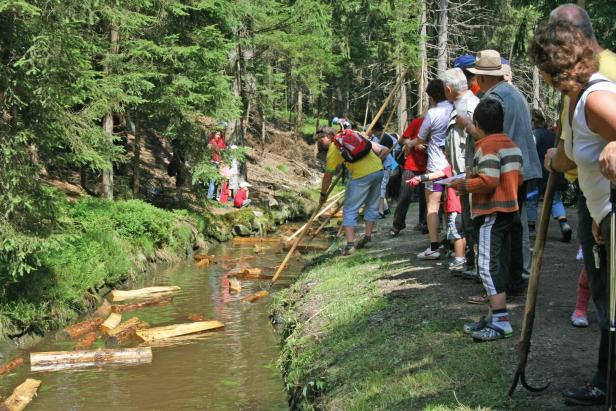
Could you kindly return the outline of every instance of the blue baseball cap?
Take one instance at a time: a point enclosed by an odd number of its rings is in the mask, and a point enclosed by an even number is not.
[[[476,55],[467,54],[466,55],[462,55],[458,57],[455,59],[453,64],[454,68],[458,68],[463,69],[471,67],[475,65],[476,61]]]

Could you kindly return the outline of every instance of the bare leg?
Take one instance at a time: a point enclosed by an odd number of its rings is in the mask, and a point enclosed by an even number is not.
[[[455,257],[462,258],[466,257],[465,256],[466,248],[466,239],[462,238],[464,239],[459,239],[454,241],[454,247]]]
[[[354,227],[350,226],[346,226],[344,227],[345,233],[345,235],[347,243],[353,243],[354,239]],[[367,228],[367,223],[366,226]]]
[[[365,221],[365,235],[367,236],[371,236],[373,230],[374,222],[370,221]]]
[[[489,297],[490,307],[492,311],[497,310],[506,309],[506,293],[503,292]]]
[[[430,242],[433,243],[438,242],[439,226],[439,215],[440,201],[442,193],[440,192],[432,192],[426,189],[427,215],[427,222],[429,234]]]

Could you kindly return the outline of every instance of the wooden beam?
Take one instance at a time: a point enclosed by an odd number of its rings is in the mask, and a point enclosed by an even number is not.
[[[241,300],[252,303],[256,301],[269,295],[268,291],[263,290],[246,296]]]
[[[38,389],[41,384],[40,380],[27,378],[25,382],[20,385],[15,389],[10,397],[0,404],[0,410],[13,411],[22,411],[33,399],[37,394]]]
[[[190,323],[181,324],[138,330],[136,334],[146,342],[148,342],[191,334],[224,328],[224,324],[219,321],[202,321]]]
[[[72,338],[77,338],[97,329],[103,322],[103,318],[94,318],[73,325],[67,328],[61,332],[61,335]]]
[[[112,313],[122,313],[136,310],[142,308],[152,306],[166,305],[171,303],[172,301],[171,297],[155,297],[157,298],[152,298],[148,300],[137,303],[130,304],[116,305],[112,306]]]
[[[174,286],[157,286],[153,287],[148,287],[140,289],[134,290],[115,290],[110,293],[111,301],[116,302],[132,299],[148,298],[155,297],[163,295],[167,295],[170,293],[175,292],[180,290],[180,287]]]
[[[30,353],[30,363],[33,368],[60,365],[76,365],[80,364],[97,365],[139,361],[147,362],[151,362],[152,356],[152,352],[150,347],[141,347],[137,348],[104,349],[92,350],[68,351],[48,352]]]
[[[122,315],[119,313],[111,313],[107,319],[105,321],[100,327],[101,331],[107,334],[108,333],[115,328],[121,323],[122,319]]]
[[[139,318],[134,317],[122,323],[115,328],[109,331],[108,336],[111,341],[116,343],[126,341],[132,338],[136,337],[137,330],[147,328],[149,327],[149,324],[140,320]]]

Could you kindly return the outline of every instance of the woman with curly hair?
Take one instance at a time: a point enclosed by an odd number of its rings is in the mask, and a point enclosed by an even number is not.
[[[616,85],[597,72],[598,68],[597,56],[591,42],[577,26],[565,21],[555,21],[539,27],[529,45],[529,54],[546,82],[569,97],[564,144],[558,149],[551,149],[546,153],[544,166],[551,171],[568,171],[577,165],[579,185],[586,199],[593,222],[593,233],[598,244],[602,244],[609,249],[609,244],[610,182],[602,173],[600,158],[607,144],[616,140]],[[562,392],[567,402],[586,405],[602,404],[605,400],[608,348],[607,318],[599,318],[601,329],[598,369],[591,383],[581,388],[572,388]],[[607,260],[602,256],[600,274],[603,287],[593,287],[593,297],[599,313],[607,313],[608,295]]]

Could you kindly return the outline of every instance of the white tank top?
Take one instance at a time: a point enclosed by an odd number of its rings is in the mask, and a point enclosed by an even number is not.
[[[566,130],[565,139],[565,154],[578,165],[578,179],[580,187],[586,198],[588,208],[593,219],[599,224],[609,213],[612,208],[609,201],[610,189],[610,181],[600,173],[598,159],[607,142],[604,138],[589,129],[586,121],[585,110],[586,101],[590,93],[601,90],[608,91],[616,94],[616,85],[600,74],[596,73],[591,76],[590,81],[598,79],[607,80],[595,84],[588,88],[580,98],[573,115],[572,124],[572,130]]]

